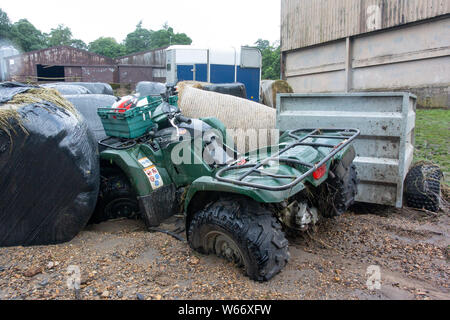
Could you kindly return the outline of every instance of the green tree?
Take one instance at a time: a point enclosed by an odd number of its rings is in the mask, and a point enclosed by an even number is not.
[[[142,27],[142,21],[140,21],[136,27],[136,30],[128,34],[124,42],[126,49],[127,53],[134,53],[142,51],[149,50],[151,46],[151,41],[152,31],[146,29]]]
[[[102,37],[94,41],[89,44],[89,51],[102,55],[109,57],[114,58],[124,55],[126,50],[124,46],[121,44],[117,43],[117,42],[114,38],[110,37]]]
[[[50,47],[57,46],[66,45],[70,45],[72,41],[72,34],[71,30],[67,27],[63,25],[59,24],[56,28],[52,28],[49,34],[47,35],[48,39],[48,44]]]
[[[72,38],[72,33],[70,28],[60,24],[56,28],[52,28],[50,34],[46,35],[48,39],[48,44],[50,47],[57,46],[71,46],[80,49],[86,49],[87,45],[81,40]]]
[[[10,39],[11,25],[12,27],[11,22],[6,12],[4,12],[0,7],[0,39]]]
[[[136,30],[132,33],[128,34],[124,42],[126,49],[127,53],[135,53],[137,52],[155,49],[171,45],[190,45],[193,40],[184,33],[175,33],[172,27],[168,26],[167,22],[160,30],[155,31],[146,29],[142,27],[142,21],[136,26]]]
[[[85,42],[79,39],[72,39],[71,42],[70,46],[74,47],[74,48],[86,50],[88,49],[88,47]]]
[[[42,32],[37,29],[26,19],[21,19],[13,24],[11,28],[10,39],[25,52],[30,51],[43,49],[47,47],[47,40],[45,36]]]
[[[262,79],[276,80],[280,79],[281,67],[281,51],[279,43],[275,43],[271,45],[268,40],[258,39],[254,44],[261,50],[262,56]]]
[[[171,27],[166,23],[161,30],[155,31],[152,33],[151,40],[151,49],[159,48],[171,45],[189,45],[192,43],[192,39],[188,37],[185,33],[175,33],[172,27]]]
[[[255,43],[256,46],[262,51],[266,50],[270,48],[270,42],[268,40],[258,39]]]

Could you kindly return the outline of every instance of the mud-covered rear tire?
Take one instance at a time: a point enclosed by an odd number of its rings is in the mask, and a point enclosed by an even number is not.
[[[329,179],[318,188],[318,194],[316,204],[323,217],[330,218],[339,216],[346,212],[350,206],[354,204],[355,199],[357,192],[358,179],[355,165],[351,164],[349,167],[345,168],[341,166],[339,170],[333,171],[335,177],[329,177]]]
[[[203,254],[216,254],[244,268],[246,273],[254,281],[268,281],[281,271],[285,266],[289,259],[288,243],[280,225],[272,213],[254,201],[243,198],[228,198],[219,200],[210,204],[203,210],[196,213],[191,220],[188,232],[188,240],[191,248]]]

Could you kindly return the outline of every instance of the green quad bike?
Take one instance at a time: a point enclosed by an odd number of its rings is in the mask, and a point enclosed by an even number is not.
[[[264,150],[241,155],[232,148],[233,142],[227,135],[225,126],[216,118],[189,119],[183,116],[177,106],[176,92],[172,86],[150,112],[144,111],[151,120],[151,128],[143,135],[135,139],[111,137],[98,142],[105,150],[100,152],[102,184],[96,214],[97,223],[111,218],[140,216],[149,228],[158,227],[166,218],[184,213],[187,239],[192,249],[204,254],[216,254],[242,267],[250,278],[257,281],[268,281],[283,269],[289,260],[288,243],[284,231],[303,231],[317,222],[320,216],[327,217],[340,216],[353,203],[357,190],[357,180],[355,168],[352,164],[356,154],[351,142],[359,135],[359,130],[353,129],[334,130],[301,129],[283,133],[280,137],[278,146],[269,147]],[[114,118],[114,110],[99,109],[98,114],[108,112]]]

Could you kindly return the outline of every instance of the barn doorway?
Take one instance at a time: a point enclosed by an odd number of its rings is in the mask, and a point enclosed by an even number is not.
[[[37,73],[38,81],[56,81],[61,82],[65,81],[65,79],[64,66],[59,66],[45,65],[37,64]]]

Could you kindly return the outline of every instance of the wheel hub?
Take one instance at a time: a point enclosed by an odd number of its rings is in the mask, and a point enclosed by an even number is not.
[[[136,202],[130,199],[116,199],[108,204],[105,210],[108,216],[113,217],[121,217],[132,218],[137,211],[136,209],[137,207]]]
[[[207,246],[210,250],[214,252],[218,256],[224,258],[228,261],[236,264],[239,266],[243,266],[244,264],[243,254],[232,238],[225,234],[217,231],[208,234],[206,238]]]

